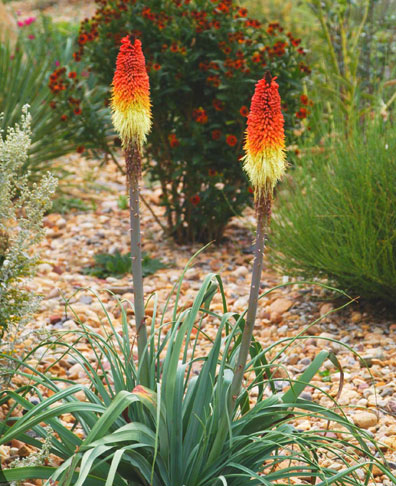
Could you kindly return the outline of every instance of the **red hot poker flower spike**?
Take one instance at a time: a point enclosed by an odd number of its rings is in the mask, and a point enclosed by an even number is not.
[[[142,50],[141,42],[138,38],[132,43],[130,37],[126,36],[121,41],[121,45],[116,64],[116,69],[113,80],[112,99],[111,98],[112,118],[113,124],[121,139],[124,147],[132,143],[136,143],[140,150],[146,139],[151,127],[151,114],[149,89],[149,80],[145,64],[145,59]]]
[[[250,111],[248,116],[246,136],[244,148],[246,153],[244,160],[244,168],[248,174],[255,191],[256,196],[265,195],[271,195],[274,187],[277,182],[283,175],[286,169],[284,126],[284,119],[281,110],[281,99],[278,90],[278,85],[275,78],[271,78],[269,73],[256,84],[255,92],[252,98]]]

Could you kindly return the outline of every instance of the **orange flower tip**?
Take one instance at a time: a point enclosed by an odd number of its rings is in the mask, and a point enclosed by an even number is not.
[[[148,390],[143,386],[142,385],[138,385],[131,391],[134,393],[148,394]]]
[[[116,68],[113,80],[112,95],[111,99],[112,119],[115,129],[119,134],[124,148],[134,142],[141,149],[151,128],[151,111],[149,78],[146,70],[145,59],[142,50],[142,45],[140,40],[125,36],[121,41],[121,45],[116,64]]]
[[[276,184],[283,176],[287,167],[285,151],[284,120],[281,110],[281,99],[278,91],[279,87],[275,79],[267,75],[256,84],[255,92],[252,98],[250,111],[248,115],[246,135],[244,147],[245,153],[243,160],[243,166],[249,177],[256,197],[271,195]]]

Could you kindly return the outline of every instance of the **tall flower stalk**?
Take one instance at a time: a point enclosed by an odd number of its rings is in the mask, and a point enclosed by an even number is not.
[[[248,116],[245,146],[244,168],[249,177],[254,190],[257,226],[253,268],[248,307],[245,324],[231,388],[230,411],[235,407],[235,403],[240,392],[256,318],[265,243],[266,230],[269,224],[271,212],[273,188],[286,171],[284,127],[284,120],[281,110],[281,101],[276,80],[268,71],[265,76],[256,85],[255,92],[252,98],[250,112]]]
[[[127,181],[129,189],[130,207],[131,252],[134,302],[139,364],[140,368],[140,382],[148,386],[149,374],[147,347],[147,334],[145,322],[141,248],[140,218],[139,203],[139,184],[141,176],[141,162],[142,148],[151,127],[150,87],[140,40],[126,36],[121,41],[121,45],[116,64],[116,68],[113,80],[112,98],[111,103],[113,124],[121,139],[125,155]]]

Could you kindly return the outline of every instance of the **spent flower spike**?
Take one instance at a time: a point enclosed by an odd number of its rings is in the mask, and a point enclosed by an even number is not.
[[[244,157],[244,168],[248,174],[255,192],[256,196],[270,197],[277,182],[283,175],[286,169],[284,126],[284,119],[281,110],[281,99],[278,90],[279,86],[276,82],[276,77],[272,78],[268,72],[256,85],[255,92],[252,98],[250,111],[248,115],[246,137],[244,147],[246,153]]]
[[[142,50],[141,41],[137,38],[133,42],[129,36],[125,36],[121,41],[121,45],[116,64],[116,68],[113,80],[113,84],[111,104],[113,125],[120,136],[123,146],[126,147],[131,144],[136,144],[141,151],[142,146],[146,139],[151,127],[151,115],[149,79],[146,69],[145,60]]]

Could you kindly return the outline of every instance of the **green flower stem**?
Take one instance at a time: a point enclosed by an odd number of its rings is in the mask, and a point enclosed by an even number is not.
[[[136,326],[139,365],[140,367],[140,383],[149,387],[149,372],[147,342],[147,334],[145,321],[144,298],[142,267],[141,244],[140,219],[139,202],[139,182],[141,175],[141,156],[140,151],[137,145],[130,145],[125,151],[126,164],[127,170],[127,178],[129,189],[130,207],[131,252],[134,302],[134,306]]]
[[[255,253],[247,314],[237,361],[234,371],[234,377],[231,385],[230,404],[229,409],[231,414],[233,410],[242,386],[242,382],[247,361],[257,312],[257,308],[260,286],[260,280],[262,271],[266,229],[269,220],[271,208],[271,197],[267,195],[262,195],[257,198],[256,205],[257,229],[255,248]]]

